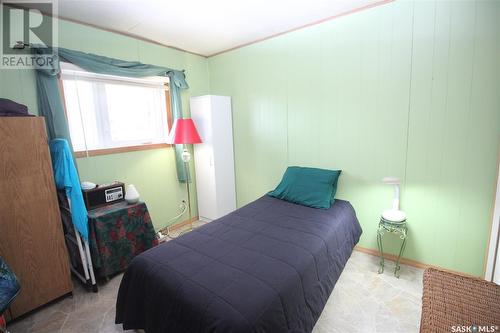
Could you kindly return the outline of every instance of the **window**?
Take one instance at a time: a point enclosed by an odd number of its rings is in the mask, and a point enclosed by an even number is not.
[[[166,114],[169,107],[167,86],[168,78],[158,77],[144,79],[126,78],[87,72],[71,64],[62,63],[61,79],[70,133],[74,150],[77,156],[102,154],[155,147],[166,145],[170,116]]]

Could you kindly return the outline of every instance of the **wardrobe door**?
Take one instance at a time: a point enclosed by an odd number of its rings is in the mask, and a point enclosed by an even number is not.
[[[228,214],[236,209],[235,177],[234,164],[233,139],[232,122],[231,97],[226,96],[211,96],[211,113],[212,119],[213,143],[215,171],[215,176],[217,204],[217,212],[216,217],[219,218]]]
[[[21,291],[11,306],[11,313],[14,318],[72,291],[72,284],[67,252],[64,241],[62,228],[45,128],[44,117],[0,117],[0,254],[16,274],[20,282]]]

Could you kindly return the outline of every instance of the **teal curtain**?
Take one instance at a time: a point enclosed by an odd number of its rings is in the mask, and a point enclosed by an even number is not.
[[[36,76],[37,86],[37,101],[40,112],[46,119],[47,130],[49,139],[60,138],[67,139],[70,143],[70,137],[69,130],[65,116],[56,76],[44,75],[46,74],[40,75],[38,72]]]
[[[68,126],[57,81],[57,76],[60,72],[60,61],[69,62],[87,71],[102,74],[130,77],[165,76],[169,77],[170,83],[170,91],[173,119],[182,118],[182,106],[180,93],[181,89],[187,89],[188,85],[183,71],[132,61],[125,61],[59,47],[52,58],[52,68],[37,68],[37,97],[39,113],[46,118],[48,135],[50,139],[63,138],[71,142]],[[184,168],[181,156],[182,146],[176,145],[175,150],[177,173],[180,182],[187,182],[189,177]],[[33,51],[35,55],[43,55],[46,49],[32,46]]]
[[[187,169],[182,159],[183,145],[174,145],[176,163],[176,167],[178,178],[180,182],[191,182],[189,170]],[[171,102],[172,116],[174,120],[182,117],[182,102],[180,94],[180,87],[175,84],[170,84],[170,92]]]

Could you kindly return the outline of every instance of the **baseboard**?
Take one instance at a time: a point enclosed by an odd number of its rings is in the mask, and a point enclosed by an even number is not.
[[[405,258],[401,258],[399,263],[422,269],[433,268],[448,272],[465,276],[483,279],[485,278],[482,276],[475,276],[465,273],[457,271],[452,270],[438,266],[424,263],[414,260]],[[367,248],[359,246],[355,246],[354,250],[375,256],[380,257],[379,251],[374,249]],[[397,256],[391,254],[385,253],[384,255],[384,259],[396,262]]]
[[[189,219],[185,220],[181,222],[177,223],[167,227],[171,231],[176,231],[176,230],[188,225],[198,220],[199,218],[200,217],[196,216]],[[166,229],[165,227],[164,229]]]

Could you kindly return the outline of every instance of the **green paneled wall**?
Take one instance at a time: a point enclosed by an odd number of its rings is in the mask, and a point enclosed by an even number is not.
[[[142,198],[148,205],[154,224],[156,228],[164,227],[169,219],[179,213],[179,206],[182,199],[187,199],[185,186],[177,181],[173,149],[155,149],[150,150],[77,159],[81,179],[101,183],[118,180],[135,185],[140,193]],[[61,20],[59,24],[59,46],[128,60],[138,60],[142,62],[166,66],[178,69],[185,69],[190,89],[182,93],[184,112],[188,112],[188,102],[189,96],[203,95],[209,93],[208,78],[208,70],[206,58],[124,36]],[[0,70],[0,97],[9,98],[27,105],[32,113],[37,113],[35,83],[33,70],[10,70]],[[197,214],[195,197],[192,199],[194,214]]]
[[[408,214],[410,229],[405,257],[422,262],[477,275],[482,275],[492,209],[500,133],[500,1],[398,1],[209,58],[210,93],[232,96],[238,206],[244,205],[275,187],[287,165],[303,165],[343,169],[337,197],[352,201],[364,230],[360,246],[376,249],[376,228],[380,212],[391,205],[392,188],[381,183],[381,177],[392,175],[403,178],[402,207]],[[395,252],[398,239],[387,237],[389,251]]]
[[[191,89],[183,93],[183,105],[187,112],[189,96],[211,93],[232,96],[237,193],[238,206],[242,206],[274,188],[287,165],[303,165],[343,169],[337,197],[352,201],[364,230],[360,246],[376,248],[375,233],[380,212],[391,205],[392,188],[381,183],[382,176],[394,175],[403,178],[402,207],[409,215],[410,236],[405,257],[418,261],[478,275],[482,273],[492,207],[500,134],[500,1],[405,1],[401,0],[206,59],[198,56],[70,22],[60,21],[60,46],[109,56],[184,69]],[[156,227],[162,227],[170,217],[177,213],[180,201],[185,198],[185,189],[176,179],[173,152],[170,148],[77,159],[82,179],[100,183],[116,179],[135,184],[149,207]],[[36,114],[36,98],[33,72],[25,70],[0,70],[0,95],[26,104]],[[395,252],[398,239],[387,237],[387,250]]]

